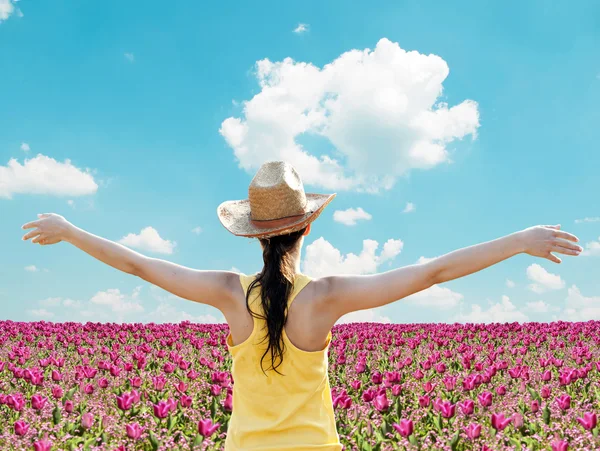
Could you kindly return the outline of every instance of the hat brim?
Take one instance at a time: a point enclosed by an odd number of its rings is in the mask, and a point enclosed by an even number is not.
[[[250,204],[248,199],[227,201],[221,203],[217,209],[217,214],[222,225],[230,232],[235,235],[253,238],[266,238],[286,233],[291,233],[302,229],[317,218],[336,195],[336,193],[332,194],[324,194],[306,193],[307,205],[307,213],[290,223],[283,226],[268,228],[261,228],[252,224],[251,219]]]

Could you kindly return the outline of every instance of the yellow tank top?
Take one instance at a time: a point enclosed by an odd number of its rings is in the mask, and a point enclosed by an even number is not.
[[[341,451],[342,447],[336,427],[328,374],[328,352],[332,337],[329,331],[325,348],[320,351],[310,352],[295,348],[283,330],[284,351],[283,361],[277,369],[282,375],[272,371],[270,352],[264,357],[263,364],[266,376],[261,369],[260,360],[268,345],[268,338],[261,342],[268,332],[264,319],[253,318],[254,326],[251,335],[243,342],[234,346],[230,333],[225,341],[232,356],[233,396],[233,410],[229,423],[224,451]],[[288,307],[297,295],[311,280],[307,275],[297,274],[292,292],[288,300]],[[254,313],[263,314],[260,296],[260,286],[256,286],[249,297],[249,306]],[[256,275],[240,274],[240,280],[245,293]]]

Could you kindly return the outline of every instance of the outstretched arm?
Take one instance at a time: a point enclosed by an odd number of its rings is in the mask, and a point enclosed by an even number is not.
[[[32,238],[32,242],[44,245],[54,244],[63,241],[70,243],[97,259],[119,270],[139,277],[180,297],[197,302],[208,304],[223,311],[229,308],[234,301],[234,288],[239,281],[239,276],[235,273],[227,271],[210,271],[196,270],[163,260],[145,256],[120,244],[92,234],[75,226],[59,215],[51,213],[39,215],[39,219],[23,225],[23,229],[35,228],[24,236],[23,241]]]
[[[438,284],[474,273],[520,253],[526,253],[530,255],[545,258],[556,263],[562,262],[552,252],[578,256],[582,248],[576,244],[578,238],[571,234],[560,230],[560,226],[535,226],[492,241],[486,242],[454,251],[424,263],[407,266],[382,273],[369,275],[342,275],[326,277],[320,280],[324,312],[329,312],[333,321],[350,312],[383,306]]]

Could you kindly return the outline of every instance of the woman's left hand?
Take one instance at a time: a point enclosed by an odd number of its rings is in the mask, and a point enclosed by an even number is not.
[[[24,235],[22,239],[25,240],[32,238],[32,243],[37,243],[41,245],[46,245],[55,244],[65,239],[74,226],[62,216],[54,213],[46,213],[42,214],[38,214],[38,220],[27,223],[22,226],[22,229],[36,228]]]

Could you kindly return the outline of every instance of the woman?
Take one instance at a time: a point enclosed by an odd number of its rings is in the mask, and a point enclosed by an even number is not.
[[[260,273],[253,275],[238,274],[230,271],[199,271],[158,259],[146,257],[119,244],[88,233],[55,214],[40,214],[38,220],[25,224],[24,229],[34,228],[22,238],[43,245],[66,241],[105,263],[122,271],[135,275],[180,297],[213,306],[222,312],[230,327],[226,345],[232,355],[233,399],[234,407],[227,434],[225,450],[309,450],[336,451],[342,449],[336,429],[328,376],[328,349],[332,338],[331,329],[338,319],[348,313],[382,306],[441,283],[471,274],[520,253],[545,258],[558,264],[562,261],[551,252],[577,256],[582,249],[573,235],[560,230],[560,226],[535,226],[498,239],[455,251],[427,262],[369,275],[339,275],[313,279],[299,271],[302,244],[314,221],[336,194],[306,194],[299,176],[292,166],[284,162],[265,162],[250,183],[248,199],[223,202],[216,212],[223,226],[235,235],[259,239],[262,249],[264,265]]]

